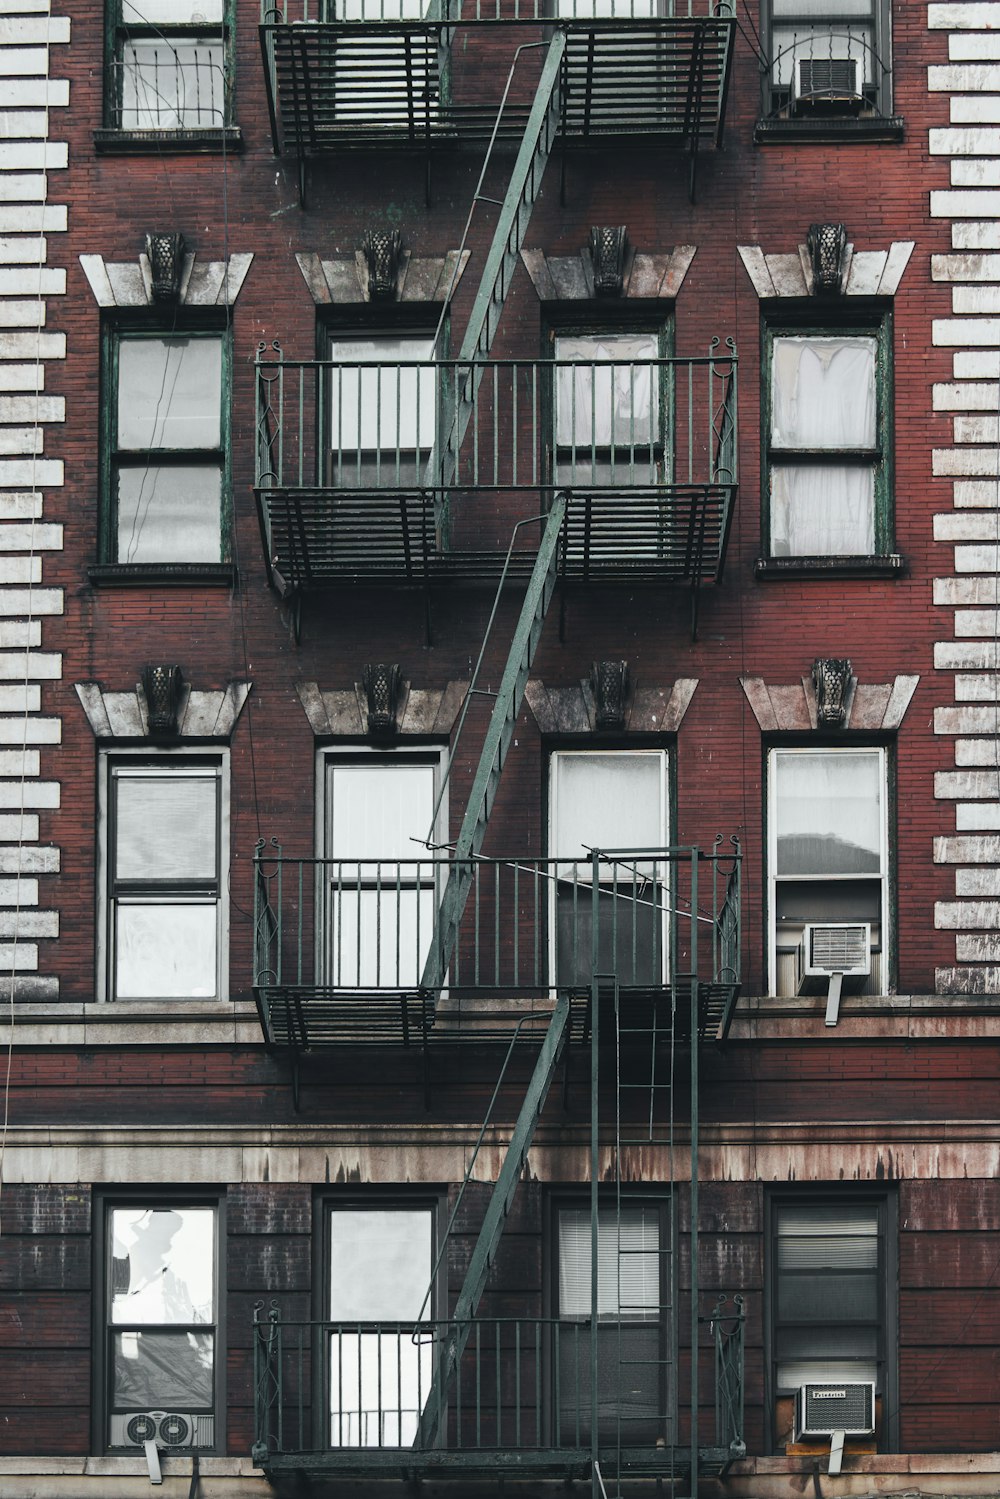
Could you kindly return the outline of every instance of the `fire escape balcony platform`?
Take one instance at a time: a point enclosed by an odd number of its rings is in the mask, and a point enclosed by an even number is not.
[[[424,1452],[411,1448],[358,1448],[287,1454],[273,1454],[258,1460],[268,1479],[279,1492],[311,1479],[397,1479],[410,1482],[423,1479],[456,1480],[503,1478],[507,1483],[522,1479],[536,1483],[546,1480],[561,1487],[576,1481],[590,1481],[592,1451],[588,1448],[559,1447],[538,1450],[438,1449]],[[660,1447],[608,1449],[598,1459],[602,1474],[670,1483],[686,1479],[690,1472],[690,1447]],[[723,1475],[735,1458],[726,1447],[699,1447],[698,1470],[705,1477]]]
[[[435,518],[441,507],[433,491],[260,487],[256,493],[270,579],[281,593],[305,593],[346,586],[440,587],[474,583],[498,584],[506,559],[503,550],[466,549],[461,539],[450,548],[439,543]],[[567,491],[566,517],[558,555],[558,578],[563,585],[636,586],[721,581],[737,489],[735,484],[664,483],[656,486],[604,487]],[[532,570],[533,551],[514,552],[505,574],[507,582],[523,584]],[[456,503],[471,521],[477,499],[471,495]],[[540,501],[537,493],[522,506],[526,515],[537,514]]]
[[[514,7],[477,3],[474,8],[444,5],[444,18],[415,20],[339,20],[291,19],[295,0],[288,0],[284,20],[266,19],[259,30],[275,152],[310,158],[351,150],[454,148],[488,141],[494,130],[508,58],[523,39],[542,39],[556,25],[566,33],[567,45],[562,77],[561,135],[567,144],[643,136],[690,147],[721,142],[733,48],[734,18],[702,2],[700,15],[635,17],[624,4],[621,17],[552,16],[539,1]],[[501,30],[511,34],[493,92],[484,92],[481,77],[467,90],[457,62],[474,36],[494,44]],[[523,133],[531,106],[515,92],[500,120],[498,139],[517,144]]]

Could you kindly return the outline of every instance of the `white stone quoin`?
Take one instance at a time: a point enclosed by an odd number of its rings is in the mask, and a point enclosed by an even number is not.
[[[1000,2],[980,0],[975,3],[933,3],[928,6],[929,29],[948,34],[948,63],[928,68],[929,90],[949,95],[949,127],[929,130],[930,155],[950,159],[950,189],[929,192],[931,217],[951,220],[952,253],[931,256],[931,278],[950,285],[952,317],[933,320],[932,337],[936,347],[952,349],[952,381],[933,387],[933,410],[951,417],[951,443],[933,452],[932,476],[952,479],[953,508],[935,517],[934,536],[950,574],[935,580],[933,598],[941,610],[942,636],[935,648],[935,670],[950,677],[954,706],[936,709],[933,729],[950,748],[956,769],[935,774],[935,797],[953,803],[956,836],[934,839],[934,862],[953,867],[955,900],[936,903],[935,926],[955,934],[955,965],[936,971],[938,993],[1000,993],[1000,786],[1000,615],[997,579],[1000,565],[1000,356],[1000,139]]]
[[[0,747],[0,974],[0,994],[42,1001],[58,997],[58,978],[45,972],[52,939],[59,937],[59,913],[44,908],[44,878],[60,872],[60,850],[49,841],[40,844],[41,813],[50,814],[60,806],[58,759],[62,719],[42,713],[42,685],[62,680],[62,655],[51,648],[50,634],[64,604],[62,588],[46,586],[52,554],[63,549],[62,526],[46,519],[50,492],[64,485],[58,438],[65,419],[65,398],[47,394],[47,370],[66,358],[66,335],[59,330],[60,302],[66,291],[66,270],[61,261],[60,238],[67,228],[67,207],[60,202],[60,174],[68,165],[68,145],[58,139],[60,113],[69,104],[69,82],[52,76],[60,51],[70,40],[70,20],[51,13],[50,0],[0,0]]]

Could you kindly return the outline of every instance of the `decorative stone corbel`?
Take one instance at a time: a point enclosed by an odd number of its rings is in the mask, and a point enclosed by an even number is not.
[[[846,719],[848,693],[852,679],[852,668],[850,660],[845,658],[817,658],[813,664],[811,676],[815,694],[817,723],[822,727],[842,727]]]
[[[180,665],[148,664],[142,668],[140,679],[146,702],[148,730],[150,737],[176,738],[178,728],[178,718],[184,683]]]
[[[398,230],[372,230],[365,235],[359,254],[358,270],[365,299],[371,302],[396,300],[400,291],[400,263],[402,247],[401,235]]]
[[[624,728],[625,722],[629,682],[629,670],[627,661],[604,661],[592,663],[591,685],[595,707],[595,727],[599,730],[618,730]]]
[[[171,305],[179,303],[181,279],[184,264],[185,244],[183,235],[178,232],[155,232],[145,235],[146,253],[151,273],[151,298],[154,303]]]
[[[618,226],[592,226],[590,231],[589,248],[593,270],[594,297],[611,296],[617,297],[622,294],[627,243],[626,225]]]
[[[806,241],[812,273],[812,294],[838,294],[843,290],[846,267],[847,245],[847,232],[843,223],[812,223],[809,228]]]
[[[400,670],[398,663],[370,663],[363,668],[362,683],[366,700],[368,735],[383,738],[391,736],[397,732],[401,683]]]

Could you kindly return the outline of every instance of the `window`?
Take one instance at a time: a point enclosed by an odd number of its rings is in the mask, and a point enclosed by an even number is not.
[[[764,422],[767,477],[768,553],[772,558],[835,559],[886,556],[892,549],[890,434],[892,403],[888,316],[873,326],[822,331],[768,328],[766,341],[767,357]]]
[[[665,367],[661,364],[662,338],[656,331],[555,334],[554,373],[555,483],[579,487],[647,486],[661,484],[667,476]]]
[[[844,986],[878,994],[888,991],[888,853],[886,751],[880,748],[775,748],[770,755],[769,808],[769,851],[771,930],[771,992],[784,995],[824,991],[828,981],[807,934],[817,926],[830,932],[831,945],[855,946],[858,932],[868,952],[854,951],[853,973],[844,978]]]
[[[222,333],[152,333],[111,329],[107,334],[105,371],[107,454],[105,469],[104,560],[119,566],[154,568],[176,565],[220,564],[228,559],[229,495],[228,450],[228,349]]]
[[[327,1313],[329,1324],[329,1429],[325,1440],[333,1447],[409,1447],[414,1442],[421,1413],[432,1385],[434,1342],[418,1331],[420,1323],[432,1321],[436,1310],[429,1292],[435,1249],[435,1206],[425,1205],[373,1207],[331,1206],[327,1218],[328,1250]]]
[[[670,1236],[660,1218],[666,1210],[657,1205],[633,1202],[599,1207],[597,1229],[598,1279],[596,1319],[598,1381],[597,1416],[599,1437],[637,1446],[671,1439],[674,1394],[669,1376],[673,1361],[667,1350],[671,1331],[666,1312]],[[557,1209],[558,1257],[558,1355],[554,1363],[557,1375],[558,1443],[565,1445],[585,1445],[590,1441],[592,1412],[590,1371],[592,1312],[591,1271],[592,1232],[590,1207],[566,1206]]]
[[[441,751],[407,752],[324,755],[324,829],[326,896],[325,948],[322,965],[329,983],[339,988],[413,988],[418,986],[434,928],[442,858],[427,849],[427,840],[435,826],[446,825],[441,811],[435,823],[435,800],[440,787]]]
[[[225,995],[224,869],[228,867],[228,799],[221,757],[196,758],[164,754],[154,758],[109,758],[105,763],[104,800],[101,833],[105,886],[105,939],[102,945],[108,998],[118,1000],[219,999]]]
[[[104,1272],[103,1397],[98,1406],[106,1413],[105,1444],[114,1450],[139,1447],[150,1437],[163,1449],[201,1449],[217,1446],[216,1412],[221,1410],[218,1310],[220,1304],[219,1205],[180,1197],[174,1199],[107,1203],[103,1227]]]
[[[400,332],[360,336],[333,335],[330,340],[331,369],[329,379],[330,486],[337,488],[374,488],[393,489],[421,485],[435,439],[437,420],[437,382],[433,359],[434,335],[427,332]]]
[[[428,0],[326,0],[324,20],[367,24],[367,29],[356,38],[340,30],[336,39],[333,81],[336,125],[360,131],[395,129],[418,132],[437,122],[439,111],[439,43],[436,31],[413,25],[428,19],[433,9]],[[377,22],[382,34],[371,28]]]
[[[208,133],[219,132],[229,123],[229,75],[231,71],[231,18],[226,0],[109,0],[109,64],[106,123],[109,128],[122,133],[155,133],[154,144],[162,145],[165,139],[182,133],[202,138]]]
[[[626,856],[598,865],[598,965],[602,974],[616,973],[621,983],[634,985],[662,983],[665,965],[667,868],[665,858],[656,854],[667,842],[666,751],[660,750],[556,751],[550,760],[549,857],[557,861],[550,886],[555,978],[560,985],[590,986],[592,966],[593,892],[592,849],[631,850],[645,857]]]
[[[791,1398],[803,1383],[875,1383],[878,1402],[876,1409],[879,1444],[883,1449],[892,1446],[895,1404],[893,1395],[894,1367],[888,1353],[895,1348],[895,1307],[889,1288],[895,1252],[894,1200],[874,1195],[776,1195],[771,1202],[770,1326],[772,1383],[776,1401],[776,1433],[783,1442],[791,1417]]]
[[[765,113],[781,118],[813,121],[818,126],[857,121],[858,117],[891,115],[891,50],[888,0],[764,0],[764,17],[770,62],[765,78]]]

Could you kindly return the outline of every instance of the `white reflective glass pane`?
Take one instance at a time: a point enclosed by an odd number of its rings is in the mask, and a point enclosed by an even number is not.
[[[772,463],[771,469],[770,521],[771,531],[771,555],[776,556],[872,556],[875,551],[875,483],[873,466],[860,464],[849,466]]]
[[[880,874],[881,868],[882,826],[881,760],[877,752],[775,752],[776,873],[781,877]]]
[[[377,1333],[334,1332],[330,1338],[330,1445],[344,1447],[408,1447],[414,1444],[421,1412],[432,1385],[434,1345],[429,1339],[415,1341],[410,1329]]]
[[[169,1332],[123,1331],[112,1335],[112,1381],[111,1404],[121,1410],[182,1410],[211,1406],[213,1402],[214,1334],[189,1331]]]
[[[115,771],[114,879],[154,881],[215,880],[218,871],[217,780],[216,775],[133,773]]]
[[[797,18],[809,19],[820,16],[829,21],[831,17],[840,18],[850,18],[872,15],[872,0],[772,0],[772,15],[777,18]]]
[[[649,1320],[658,1316],[660,1298],[659,1213],[653,1207],[623,1206],[619,1218],[609,1209],[598,1210],[598,1317]],[[589,1317],[591,1308],[591,1216],[589,1208],[561,1209],[559,1216],[559,1312],[564,1317]]]
[[[624,335],[609,334],[604,336],[560,337],[555,342],[555,360],[576,362],[556,365],[556,440],[558,448],[647,446],[660,435],[658,342],[656,334]]]
[[[393,762],[375,761],[369,764],[341,764],[329,761],[329,857],[344,861],[362,860],[369,861],[415,860],[426,856],[425,841],[432,826],[435,779],[435,765],[401,758]]]
[[[870,449],[876,445],[875,338],[779,337],[773,341],[772,378],[772,445],[780,448],[803,449],[817,448]]]
[[[215,1212],[210,1208],[115,1208],[111,1214],[111,1322],[119,1324],[167,1324],[210,1323],[214,1321]]]
[[[162,37],[127,41],[121,51],[121,128],[129,130],[171,130],[221,127],[225,122],[225,96],[223,46],[221,41]]]
[[[387,865],[377,869],[364,865],[351,868],[348,878],[330,887],[328,981],[340,987],[415,988],[419,983],[434,927],[434,889],[428,885],[416,891],[410,884],[397,883],[397,869]],[[359,875],[365,881],[378,887],[358,891],[356,882]],[[407,878],[411,881],[415,871],[407,870]],[[424,866],[425,878],[432,873]]]
[[[179,903],[143,902],[119,898],[115,904],[115,997],[120,1000],[150,998],[215,998],[217,994],[217,905],[216,901]]]
[[[224,16],[224,0],[122,0],[122,20],[125,25],[202,24],[222,23]]]
[[[553,757],[554,787],[554,815],[550,855],[571,860],[585,859],[591,849],[656,849],[665,843],[664,766],[660,753],[623,752],[562,754]]]
[[[330,1320],[341,1322],[388,1321],[416,1322],[430,1284],[433,1222],[433,1214],[429,1208],[412,1209],[342,1209],[330,1213]],[[424,1318],[433,1314],[425,1307]]]
[[[772,30],[772,79],[775,85],[788,87],[793,79],[796,61],[805,61],[850,58],[859,61],[861,77],[865,83],[871,85],[875,77],[874,32],[867,20],[853,21],[846,17],[835,29],[825,26],[811,26],[807,23],[773,25]]]
[[[122,450],[219,448],[221,441],[222,340],[216,337],[155,339],[122,339],[119,345],[118,396],[118,447]]]
[[[117,491],[117,561],[121,563],[154,563],[219,562],[221,558],[221,470],[216,464],[119,468]]]
[[[336,7],[336,16],[329,17],[348,21],[368,21],[421,20],[428,14],[431,8],[430,0],[342,0]]]
[[[331,358],[346,367],[330,370],[330,443],[335,454],[381,450],[405,454],[428,450],[434,443],[437,385],[434,364],[427,362],[423,367],[399,368],[403,362],[430,360],[433,338],[382,337],[372,340],[336,340],[331,346]],[[365,364],[379,364],[382,368],[367,370],[350,367]]]
[[[561,18],[608,18],[639,19],[655,17],[660,13],[658,0],[556,0],[555,14]]]

